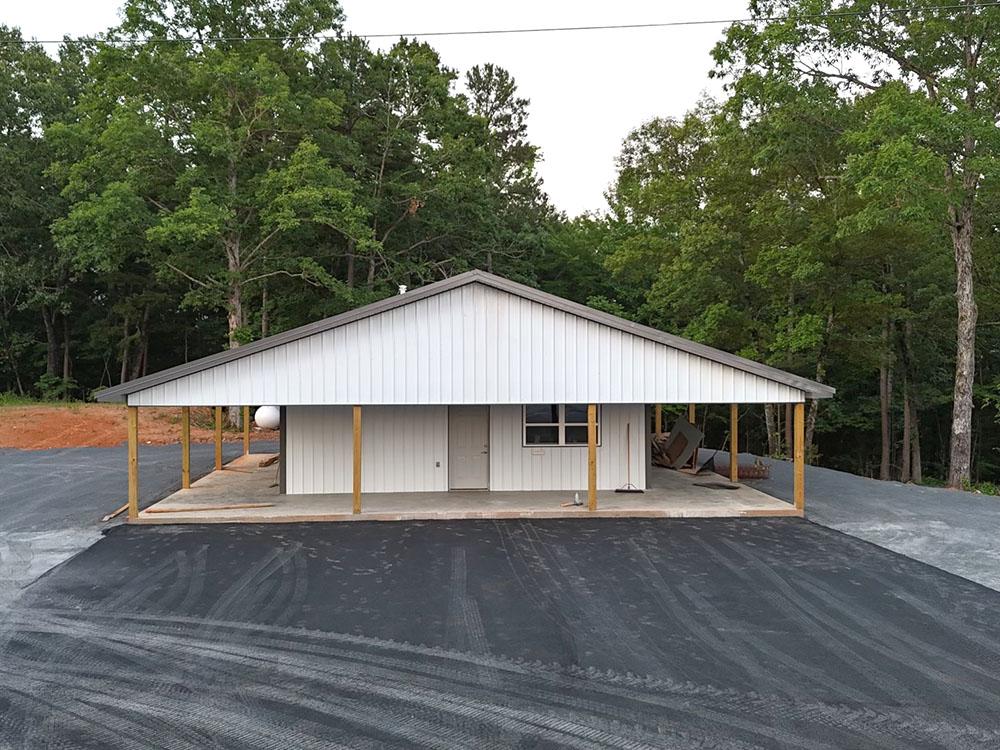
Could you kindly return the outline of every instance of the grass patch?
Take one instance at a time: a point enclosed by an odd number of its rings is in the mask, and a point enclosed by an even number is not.
[[[1000,487],[997,483],[986,481],[979,482],[964,482],[961,490],[965,491],[988,496],[1000,496]],[[925,486],[943,488],[947,487],[947,481],[941,478],[932,476],[924,476],[922,483]]]
[[[13,392],[8,391],[6,392],[0,392],[0,407],[46,406],[55,407],[65,407],[76,408],[82,406],[86,402],[75,400],[51,400],[39,399],[34,397],[21,395]]]
[[[973,482],[963,483],[963,489],[967,491],[979,494],[991,496],[1000,496],[1000,486],[992,482],[982,481],[984,482]]]

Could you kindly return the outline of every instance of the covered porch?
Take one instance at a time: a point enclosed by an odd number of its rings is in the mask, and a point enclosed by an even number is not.
[[[247,454],[139,512],[135,524],[226,523],[275,523],[321,521],[381,521],[504,518],[636,517],[671,518],[778,516],[802,516],[802,512],[793,505],[742,484],[730,482],[720,475],[711,473],[695,476],[656,467],[652,468],[648,488],[640,494],[597,491],[597,509],[588,510],[586,489],[579,494],[582,506],[562,505],[574,502],[574,491],[463,491],[387,493],[364,493],[361,512],[355,512],[353,493],[297,495],[280,495],[277,465],[260,466],[272,456],[265,454]]]

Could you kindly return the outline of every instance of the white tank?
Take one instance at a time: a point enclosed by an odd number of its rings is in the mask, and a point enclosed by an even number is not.
[[[280,409],[276,406],[267,405],[258,407],[254,415],[254,420],[257,426],[263,429],[277,429],[280,425]]]

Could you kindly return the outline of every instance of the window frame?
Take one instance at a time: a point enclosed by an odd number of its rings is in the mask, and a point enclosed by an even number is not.
[[[566,426],[575,427],[588,427],[587,422],[566,422],[566,404],[545,404],[545,406],[555,406],[557,410],[557,422],[527,422],[527,412],[528,404],[523,404],[522,409],[522,447],[527,448],[587,448],[588,443],[566,443],[565,438],[565,430]],[[527,442],[527,431],[529,427],[557,427],[558,443],[541,443]],[[597,405],[596,416],[597,440],[596,445],[600,447],[602,436],[602,410],[601,405]],[[541,404],[531,404],[536,406]]]

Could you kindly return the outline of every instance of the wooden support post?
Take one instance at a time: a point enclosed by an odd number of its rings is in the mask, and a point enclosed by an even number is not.
[[[662,404],[655,404],[655,433],[658,434],[662,433]]]
[[[588,507],[590,511],[597,511],[597,404],[588,404]]]
[[[785,455],[791,455],[793,448],[793,404],[786,404],[785,409]]]
[[[217,406],[214,408],[215,424],[214,440],[215,444],[215,471],[222,470],[223,466],[222,457],[222,407]]]
[[[739,468],[738,415],[738,404],[731,404],[730,411],[731,428],[730,449],[730,478],[731,482],[738,482],[739,478],[738,472]]]
[[[138,482],[138,407],[128,405],[128,519],[133,522],[138,516],[139,487]]]
[[[247,456],[250,452],[250,413],[249,406],[243,406],[242,411],[243,448],[243,454]]]
[[[696,423],[696,405],[692,403],[688,405],[688,414],[687,419],[690,424],[695,425]]]
[[[795,506],[799,511],[804,511],[805,492],[804,487],[805,454],[805,412],[804,403],[800,402],[794,405],[794,472],[793,493]]]
[[[190,489],[190,407],[185,406],[181,408],[181,436],[182,458],[182,489]]]
[[[352,512],[355,514],[360,514],[362,509],[361,500],[361,481],[362,459],[361,426],[361,406],[353,406],[353,507]]]

